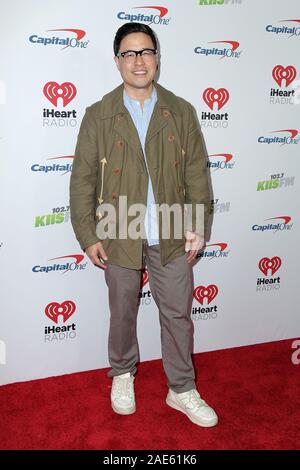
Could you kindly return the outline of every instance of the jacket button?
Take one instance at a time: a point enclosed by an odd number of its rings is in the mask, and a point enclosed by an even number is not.
[[[115,192],[112,193],[112,198],[113,200],[117,199],[117,193]]]
[[[169,135],[168,139],[170,141],[168,142],[173,142],[175,139],[174,135]]]
[[[121,172],[121,168],[114,168],[114,170],[113,170],[115,174],[119,175]]]
[[[169,117],[170,116],[170,112],[167,110],[163,110],[163,116],[165,117]]]
[[[124,142],[122,140],[118,140],[120,141],[117,141],[117,145],[120,149],[121,148],[124,146]]]

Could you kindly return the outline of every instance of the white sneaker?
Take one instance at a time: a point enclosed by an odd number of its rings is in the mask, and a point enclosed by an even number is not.
[[[169,390],[166,400],[166,403],[171,407],[186,414],[191,421],[195,424],[205,427],[210,427],[215,426],[218,422],[218,417],[214,410],[202,399],[201,399],[200,395],[196,389],[193,389],[187,392],[181,393],[176,393],[170,389]]]
[[[114,411],[119,414],[124,415],[133,414],[136,410],[135,400],[134,385],[134,377],[129,372],[127,373],[113,377],[112,387],[111,392],[111,404]]]

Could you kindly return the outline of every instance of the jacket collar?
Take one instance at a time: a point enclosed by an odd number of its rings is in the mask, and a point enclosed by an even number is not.
[[[100,119],[107,119],[114,118],[114,129],[128,144],[131,148],[135,150],[139,155],[141,163],[145,169],[145,163],[143,155],[143,152],[138,134],[129,112],[124,104],[123,95],[123,84],[103,97],[101,104]],[[157,92],[157,100],[150,120],[145,143],[146,144],[163,128],[168,125],[170,115],[174,113],[178,115],[177,99],[175,95],[157,84],[155,84]]]
[[[124,106],[123,95],[124,86],[121,84],[116,88],[112,91],[103,97],[102,102],[101,118],[105,119],[113,117],[119,114],[128,114],[128,109]],[[156,82],[155,85],[157,92],[157,100],[156,107],[167,110],[175,114],[178,114],[177,101],[177,97],[171,92],[167,90]]]

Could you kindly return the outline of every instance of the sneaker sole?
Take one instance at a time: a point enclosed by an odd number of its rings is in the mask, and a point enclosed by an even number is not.
[[[112,403],[112,408],[115,413],[122,415],[129,415],[135,413],[136,409],[136,407],[135,406],[129,409],[124,409],[116,408]]]
[[[202,427],[212,427],[217,425],[218,423],[218,419],[214,420],[215,421],[208,423],[210,422],[204,423],[205,422],[200,422],[194,419],[185,411],[167,397],[166,400],[166,404],[172,408],[183,413],[189,418],[191,422]]]

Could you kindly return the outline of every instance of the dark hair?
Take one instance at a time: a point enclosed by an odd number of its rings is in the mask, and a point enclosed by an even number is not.
[[[157,40],[154,32],[148,25],[135,22],[129,22],[131,23],[126,23],[121,26],[117,31],[115,37],[113,45],[114,53],[116,57],[119,52],[120,44],[123,38],[129,34],[141,32],[149,36],[151,39],[153,43],[154,48],[157,49]]]

